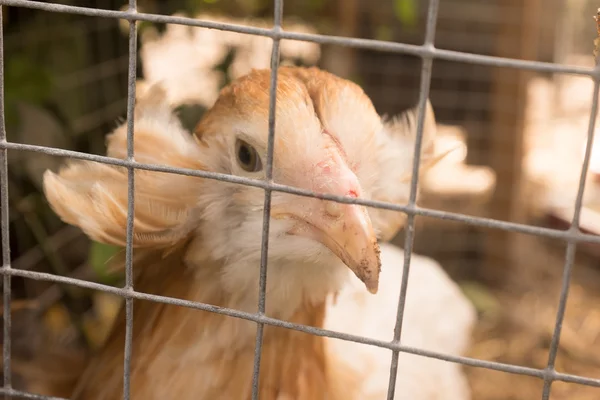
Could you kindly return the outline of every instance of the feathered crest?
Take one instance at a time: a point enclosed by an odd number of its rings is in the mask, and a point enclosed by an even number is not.
[[[93,240],[117,246],[125,246],[128,197],[128,173],[127,168],[86,161],[70,161],[56,174],[48,170],[44,175],[44,192],[52,208],[65,222],[79,227]],[[135,170],[134,247],[166,247],[175,245],[190,232],[194,207],[201,189],[201,180],[195,177],[143,170]],[[134,157],[137,162],[200,170],[204,169],[200,149],[189,132],[182,127],[168,102],[164,89],[158,84],[151,87],[137,102],[134,114]],[[123,124],[107,137],[107,156],[127,159],[127,125]]]
[[[435,146],[435,142],[437,131],[435,118],[432,106],[429,100],[426,101],[425,114],[421,152],[421,160],[419,170],[420,175],[424,174],[451,153],[460,147],[453,148],[439,154],[434,154]],[[384,125],[384,129],[389,136],[396,139],[401,139],[414,150],[414,143],[416,139],[417,129],[418,108],[414,107],[392,118],[385,116],[381,117]],[[402,179],[402,182],[410,182],[412,174],[412,165],[411,170],[406,173]]]
[[[382,116],[383,130],[380,137],[379,161],[381,174],[378,187],[372,195],[374,200],[389,202],[402,205],[408,202],[410,189],[409,184],[412,174],[412,166],[417,129],[418,107],[413,107],[392,118]],[[434,112],[431,103],[427,99],[425,111],[421,151],[421,159],[419,173],[421,175],[431,168],[445,157],[451,150],[440,155],[434,153],[437,130]],[[369,209],[373,223],[378,229],[380,239],[384,241],[391,240],[403,226],[407,216],[401,212],[379,209]]]
[[[382,116],[382,122],[384,126],[384,133],[395,142],[407,146],[413,146],[409,149],[414,150],[414,143],[416,139],[418,119],[418,107],[413,107],[394,117]],[[437,133],[435,117],[431,103],[428,99],[426,102],[421,151],[421,168],[428,168],[434,158],[434,145]],[[408,174],[409,180],[411,173]]]

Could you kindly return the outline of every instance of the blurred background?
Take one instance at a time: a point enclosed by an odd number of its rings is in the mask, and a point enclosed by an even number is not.
[[[421,179],[423,207],[561,229],[569,226],[584,151],[593,85],[590,78],[518,71],[435,59],[430,97],[439,123],[440,149],[460,147]],[[104,137],[126,116],[128,27],[125,21],[44,12],[4,6],[6,123],[9,141],[104,154]],[[566,247],[563,242],[417,216],[416,252],[437,259],[475,304],[480,316],[469,357],[545,369],[558,301]],[[598,4],[589,0],[441,0],[435,42],[438,48],[481,54],[593,67],[594,17]],[[191,129],[225,84],[253,68],[269,67],[271,39],[205,29],[141,22],[139,26],[138,92],[154,81],[166,80],[169,96],[180,105],[181,120]],[[79,230],[65,225],[50,210],[41,191],[42,172],[49,168],[55,170],[65,160],[41,154],[9,151],[11,254],[14,268],[55,273],[110,284],[120,284],[122,277],[108,275],[103,268],[116,249],[87,240]],[[121,300],[110,295],[13,277],[13,352],[16,389],[26,387],[18,372],[39,346],[58,343],[66,348],[97,347],[102,343]],[[428,2],[424,0],[285,0],[283,28],[287,30],[419,44],[423,43]],[[396,115],[417,102],[421,63],[419,58],[397,54],[299,42],[282,41],[282,64],[316,65],[362,85],[380,114]],[[557,370],[600,379],[600,247],[582,244],[578,251],[557,363]],[[272,26],[272,0],[138,0],[139,11],[267,27]],[[542,380],[481,369],[466,368],[475,400],[537,399],[542,389]],[[589,233],[600,233],[600,153],[593,151],[581,227]],[[598,399],[600,390],[561,382],[553,384],[552,399]],[[74,0],[55,3],[110,9],[126,9],[123,0]],[[394,241],[403,246],[402,232]]]

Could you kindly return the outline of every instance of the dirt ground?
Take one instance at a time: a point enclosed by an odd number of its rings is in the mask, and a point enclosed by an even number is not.
[[[500,306],[497,312],[482,317],[476,328],[472,347],[467,355],[475,358],[542,369],[546,367],[555,320],[562,279],[565,243],[526,236],[518,236],[508,281],[503,287],[492,291]],[[556,371],[600,379],[600,264],[580,254],[576,258],[556,365]],[[471,367],[465,367],[473,392],[472,400],[492,400],[541,399],[543,384],[542,379]],[[560,382],[552,384],[551,400],[585,400],[600,399],[600,388]]]

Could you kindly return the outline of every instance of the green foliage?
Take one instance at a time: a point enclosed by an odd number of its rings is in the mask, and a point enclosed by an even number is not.
[[[385,25],[381,25],[377,26],[375,34],[375,38],[376,40],[387,41],[392,41],[393,39],[393,33],[391,28],[389,25],[383,24]]]
[[[181,6],[179,11],[181,11],[193,16],[196,14],[209,10],[216,5],[222,1],[220,0],[185,0],[184,5]]]
[[[53,83],[51,72],[41,64],[36,62],[31,58],[24,54],[15,54],[6,60],[5,69],[5,102],[7,125],[12,126],[18,124],[18,116],[15,104],[19,101],[37,105],[41,105],[49,99],[52,95]]]
[[[484,286],[476,282],[465,281],[458,284],[465,295],[473,304],[478,312],[484,314],[495,314],[499,312],[500,306],[497,298],[493,295],[491,291]]]
[[[48,98],[51,92],[52,86],[52,81],[50,73],[40,65],[35,63],[29,58],[23,55],[15,55],[7,60],[5,74],[6,85],[5,89],[12,97],[37,103],[41,102]]]
[[[116,276],[107,272],[107,267],[108,263],[112,257],[122,250],[122,248],[94,241],[92,241],[89,252],[88,259],[89,264],[97,275],[98,281],[104,283],[109,284],[114,283],[122,277]]]
[[[307,3],[309,7],[309,9],[313,12],[318,12],[322,10],[324,8],[325,2],[324,0],[308,0]]]
[[[202,116],[207,109],[201,105],[193,103],[189,104],[181,104],[176,107],[175,111],[183,127],[190,132],[193,132],[195,128]]]
[[[70,23],[72,19],[65,15],[57,14],[39,13],[20,23],[16,32],[14,27],[10,28],[5,40],[7,44],[5,51],[5,97],[6,121],[9,134],[18,131],[19,117],[16,107],[17,102],[42,108],[64,122],[80,117],[85,104],[81,99],[82,91],[72,90],[56,91],[57,77],[63,77],[74,72],[79,71],[87,65],[90,50],[87,45],[87,36],[82,34],[82,24]],[[59,36],[60,40],[51,38]]]
[[[415,28],[417,21],[417,7],[416,0],[394,0],[394,12],[397,19],[406,27],[411,28]]]

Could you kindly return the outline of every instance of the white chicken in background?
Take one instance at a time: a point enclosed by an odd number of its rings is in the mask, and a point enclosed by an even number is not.
[[[168,24],[162,34],[154,27],[148,27],[140,32],[140,55],[144,79],[138,82],[138,93],[158,81],[165,91],[168,99],[175,104],[196,103],[207,109],[214,103],[226,78],[226,74],[232,79],[240,77],[255,68],[268,68],[270,64],[272,39],[268,37],[241,34],[233,32],[207,29],[198,29],[184,25]],[[280,45],[280,65],[291,64],[296,61],[309,65],[314,65],[320,60],[321,48],[317,43],[283,40]],[[269,20],[255,19],[250,20],[200,13],[192,16],[197,19],[230,24],[248,25],[269,29],[273,22]],[[308,23],[284,19],[284,24],[288,30],[300,33],[316,34],[317,30]],[[225,62],[228,53],[233,50],[231,62],[225,73],[218,71],[216,67]],[[127,36],[130,26],[124,20],[123,31]],[[180,13],[173,16],[186,16]]]
[[[266,315],[282,320],[391,341],[395,322],[404,260],[402,250],[384,242],[395,236],[406,220],[402,213],[273,192],[269,246]],[[138,170],[136,176],[134,251],[134,288],[140,291],[254,312],[257,304],[264,194],[262,189],[195,177]],[[275,182],[318,192],[406,204],[408,196],[417,113],[411,109],[389,124],[381,120],[367,96],[357,85],[315,68],[279,68],[273,177]],[[134,300],[131,399],[250,399],[256,326],[253,322],[178,306]],[[192,136],[181,127],[160,86],[151,87],[138,102],[135,112],[135,159],[139,161],[264,179],[267,145],[270,70],[255,70],[223,89],[213,107],[204,115]],[[389,350],[266,325],[264,335],[259,389],[261,399],[336,400],[377,400],[386,398],[391,358]],[[127,205],[127,170],[121,168],[77,160],[56,174],[47,171],[44,181],[45,193],[52,207],[65,222],[79,227],[93,240],[121,246],[125,244]],[[402,336],[402,344],[452,355],[462,354],[468,345],[475,320],[475,309],[434,260],[416,255],[412,259]],[[400,353],[395,399],[410,400],[469,400],[471,395],[460,365],[439,360]],[[73,393],[47,393],[79,399],[95,400],[120,398],[123,386],[124,315],[122,310],[104,348],[94,356],[79,379]],[[423,165],[434,159],[435,118],[428,102],[424,130]],[[108,156],[126,157],[126,125],[122,125],[108,137]]]

